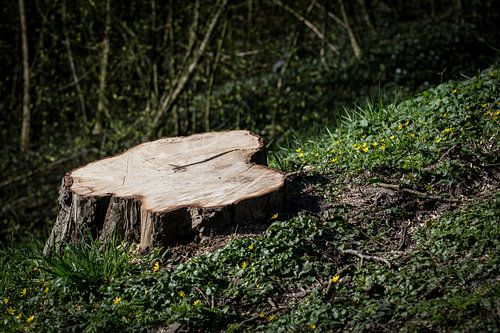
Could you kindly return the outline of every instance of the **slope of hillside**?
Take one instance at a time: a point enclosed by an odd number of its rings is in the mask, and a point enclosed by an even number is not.
[[[443,84],[398,104],[386,106],[374,103],[352,112],[342,124],[324,135],[294,144],[290,149],[272,153],[272,165],[290,173],[290,206],[288,211],[277,212],[254,228],[235,229],[229,235],[163,250],[158,249],[147,256],[138,255],[133,247],[117,243],[68,246],[63,254],[49,258],[42,257],[40,244],[27,248],[12,247],[3,251],[0,261],[0,331],[133,331],[162,328],[183,331],[379,331],[498,331],[500,279],[498,270],[500,246],[500,168],[500,69],[495,66],[467,81]]]

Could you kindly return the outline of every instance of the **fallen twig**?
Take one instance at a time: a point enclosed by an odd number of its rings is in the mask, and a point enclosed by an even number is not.
[[[442,196],[431,195],[427,193],[419,191],[412,189],[402,187],[398,184],[393,184],[383,183],[381,182],[376,184],[379,188],[380,187],[396,191],[401,191],[409,193],[421,198],[428,199],[438,200],[450,202],[459,202],[459,199],[440,197]]]
[[[345,250],[339,250],[342,252],[340,253],[354,255],[358,257],[363,260],[368,260],[381,262],[388,266],[388,268],[391,268],[391,266],[390,262],[386,259],[378,256],[368,255],[364,254],[352,249],[349,249]]]

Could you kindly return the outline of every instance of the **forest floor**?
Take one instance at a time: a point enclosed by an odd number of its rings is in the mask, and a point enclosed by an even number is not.
[[[270,165],[288,173],[288,207],[256,225],[236,227],[227,234],[201,238],[194,242],[141,255],[134,246],[116,243],[70,245],[63,254],[47,258],[41,254],[42,243],[22,247],[14,244],[2,250],[0,262],[0,331],[137,331],[168,332],[199,331],[386,331],[459,331],[463,332],[500,331],[500,273],[498,268],[500,248],[500,69],[495,65],[469,81],[446,83],[396,104],[371,103],[350,113],[341,125],[307,141],[296,141],[291,148],[271,153]]]

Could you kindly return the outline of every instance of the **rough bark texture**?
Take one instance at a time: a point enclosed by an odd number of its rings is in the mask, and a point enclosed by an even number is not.
[[[146,251],[152,247],[177,243],[181,240],[199,234],[222,231],[229,226],[247,223],[270,216],[271,213],[281,209],[285,203],[285,175],[266,167],[266,154],[262,139],[247,131],[229,131],[193,135],[188,137],[166,138],[136,146],[121,154],[91,163],[70,172],[63,178],[59,197],[60,211],[54,227],[43,252],[49,254],[66,242],[77,242],[89,236],[103,240],[115,237],[140,244],[141,250]]]

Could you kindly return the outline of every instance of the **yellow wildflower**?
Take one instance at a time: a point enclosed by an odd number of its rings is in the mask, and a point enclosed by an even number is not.
[[[404,125],[403,124],[399,124],[398,127],[398,131],[402,130],[404,127]]]
[[[444,140],[443,138],[439,137],[437,137],[434,141],[436,142],[434,143],[439,143]]]
[[[8,297],[4,297],[2,300],[5,305],[7,305],[9,302],[9,298]]]
[[[157,261],[156,261],[153,267],[153,272],[158,272],[160,268],[159,262]]]
[[[305,156],[303,152],[299,152],[301,153],[297,153],[297,157],[300,158],[304,158],[304,156]]]
[[[331,282],[335,284],[336,283],[338,282],[340,278],[339,274],[336,275],[331,278]]]
[[[372,142],[371,145],[374,149],[375,148],[378,146],[378,143],[376,142]]]
[[[9,315],[13,315],[14,314],[14,310],[12,306],[9,306],[7,309],[7,311]]]
[[[178,292],[179,296],[182,298],[184,298],[186,296],[185,292],[181,290],[181,291]]]
[[[409,133],[411,134],[409,135],[411,139],[414,139],[415,137],[415,133],[411,132],[413,133]]]
[[[383,143],[379,148],[380,150],[385,151],[386,147]]]
[[[254,247],[254,245],[252,244],[250,244],[247,249],[250,251],[252,251]]]
[[[27,292],[27,288],[23,288],[21,292],[21,296],[24,297],[26,296]]]
[[[198,299],[194,301],[193,304],[195,306],[197,306],[202,302]]]
[[[334,157],[330,159],[329,162],[331,163],[335,163],[339,160],[338,159]]]
[[[122,297],[118,296],[113,300],[113,304],[117,305],[117,304],[121,303],[122,299]]]
[[[47,287],[45,287],[44,291],[45,293],[49,293],[49,288]]]
[[[268,316],[267,320],[270,321],[272,321],[276,319],[276,315],[274,314],[270,314],[272,315]]]
[[[452,132],[453,129],[451,128],[445,128],[444,133],[447,134],[451,132]]]
[[[265,316],[264,312],[262,311],[258,313],[258,315],[260,318],[264,318]]]
[[[314,324],[310,324],[309,326],[311,330],[315,330],[316,328],[316,324],[312,323]]]
[[[459,91],[457,89],[453,89],[452,92],[452,94],[455,94]]]
[[[22,320],[23,314],[23,313],[21,312],[15,317],[20,320],[21,318]]]
[[[34,317],[34,315],[32,315],[28,317],[26,321],[29,325],[32,321],[33,323]]]
[[[241,267],[243,270],[246,269],[247,265],[247,263],[248,262],[244,261],[243,262],[241,265]]]
[[[365,153],[369,152],[368,151],[368,147],[364,146],[360,148],[362,149],[361,150]]]
[[[300,154],[298,153],[303,153],[303,149],[300,147],[295,150],[296,152],[296,153]]]
[[[274,213],[271,217],[271,219],[277,219],[278,217],[278,213]]]
[[[391,135],[389,138],[390,140],[394,140],[396,138],[395,135]]]

